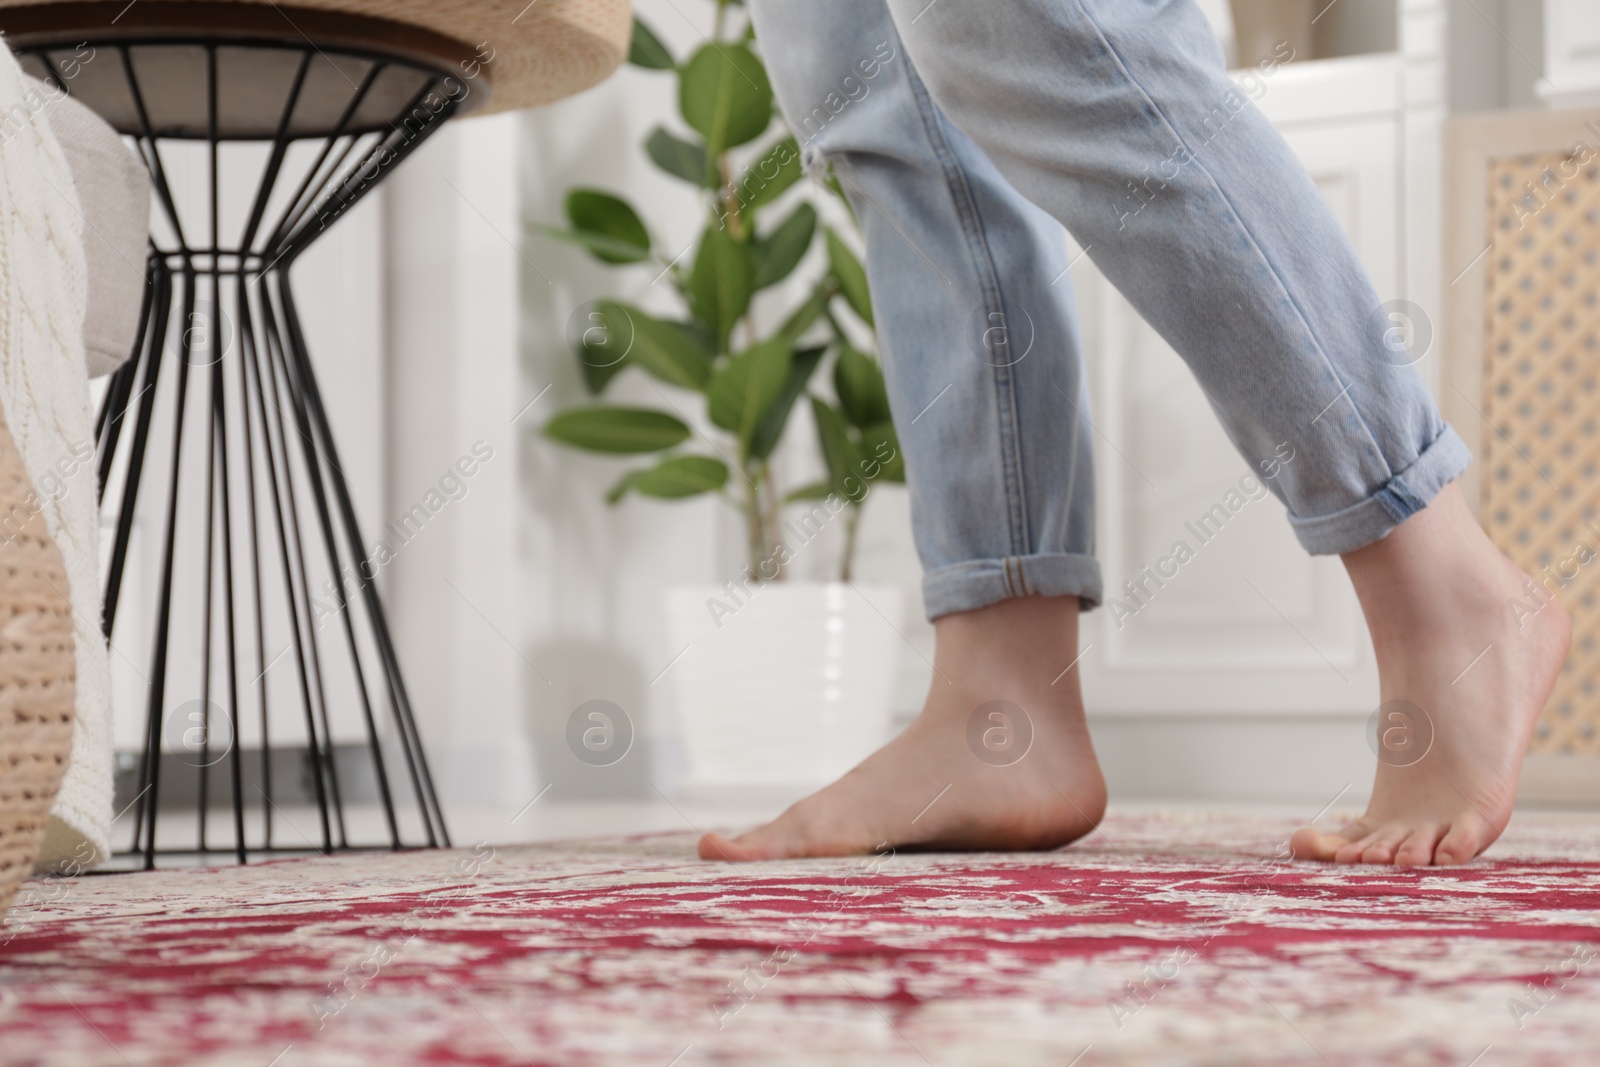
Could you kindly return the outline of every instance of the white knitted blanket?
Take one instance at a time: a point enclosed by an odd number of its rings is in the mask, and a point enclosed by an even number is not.
[[[55,804],[39,862],[40,870],[82,869],[106,857],[113,799],[107,652],[100,630],[97,499],[91,415],[83,336],[86,290],[82,217],[68,164],[47,120],[52,103],[26,81],[9,50],[0,45],[0,402],[28,469],[48,528],[63,554],[76,620],[76,716],[70,766]]]

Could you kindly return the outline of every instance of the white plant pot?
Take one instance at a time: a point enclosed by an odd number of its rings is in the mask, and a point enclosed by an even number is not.
[[[889,739],[900,642],[902,594],[896,587],[785,581],[751,588],[748,598],[714,586],[672,587],[665,592],[668,628],[674,650],[685,649],[666,674],[673,687],[687,769],[682,785],[694,791],[751,790],[789,793],[820,787],[841,775]]]

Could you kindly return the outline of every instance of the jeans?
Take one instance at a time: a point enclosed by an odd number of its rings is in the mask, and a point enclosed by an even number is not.
[[[1086,610],[1102,600],[1102,581],[1094,554],[1093,428],[1061,226],[1191,368],[1237,449],[1287,507],[1292,530],[1309,553],[1346,553],[1384,537],[1466,469],[1470,451],[1446,423],[1406,352],[1396,350],[1380,299],[1328,205],[1277,132],[1225,74],[1222,53],[1200,9],[1186,0],[749,0],[778,100],[811,169],[831,163],[862,227],[892,411],[905,456],[929,618],[1030,594],[1078,596]]]

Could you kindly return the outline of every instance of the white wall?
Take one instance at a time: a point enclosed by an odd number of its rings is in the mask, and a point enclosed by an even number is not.
[[[674,657],[663,628],[662,591],[671,584],[725,582],[743,568],[739,524],[719,501],[603,503],[604,491],[627,465],[555,447],[538,430],[557,409],[585,397],[574,358],[564,342],[566,320],[586,300],[617,296],[664,313],[680,313],[672,293],[644,267],[608,271],[581,252],[530,230],[537,223],[561,224],[564,193],[578,183],[615,191],[633,201],[670,257],[692,244],[703,224],[700,204],[687,186],[654,170],[639,147],[655,123],[677,123],[675,83],[667,76],[629,67],[595,90],[538,112],[460,121],[423,147],[389,182],[390,500],[401,511],[474,439],[493,440],[497,456],[462,504],[441,515],[387,572],[387,589],[407,678],[444,794],[459,800],[528,796],[553,782],[564,796],[655,796],[654,786],[670,792],[678,767],[668,683],[654,680]],[[931,653],[931,628],[922,619],[904,490],[890,486],[876,493],[863,525],[859,572],[864,581],[898,580],[909,589],[907,637]],[[573,760],[563,740],[567,717],[583,700],[612,699],[634,719],[637,752],[614,767],[596,771]],[[710,6],[643,0],[638,9],[679,54],[688,55],[709,28]],[[701,420],[698,397],[658,391],[653,381],[633,371],[614,382],[607,399],[659,407],[673,402],[692,420]],[[789,485],[810,479],[812,429],[803,410],[794,420],[782,466]],[[899,703],[909,716],[926,689],[927,662],[907,648]],[[793,307],[795,291],[822,266],[812,262],[757,309],[767,319]],[[802,575],[826,573],[839,546],[824,542],[808,552],[796,569]]]
[[[603,187],[631,198],[670,257],[694,241],[701,219],[694,195],[652,167],[639,147],[654,123],[676,124],[674,83],[664,75],[625,68],[603,86],[555,106],[520,116],[460,121],[403,167],[389,187],[391,327],[390,502],[399,510],[476,438],[494,441],[497,455],[465,500],[392,568],[389,593],[413,695],[447,798],[529,798],[550,783],[569,799],[597,795],[653,797],[657,788],[670,793],[678,762],[668,684],[654,681],[675,655],[665,637],[660,594],[670,584],[726,580],[740,570],[738,523],[714,500],[671,505],[635,500],[610,508],[600,498],[623,464],[554,447],[537,430],[553,412],[585,395],[564,337],[568,316],[585,301],[615,295],[661,311],[674,309],[671,296],[644,268],[604,269],[580,251],[530,231],[532,223],[560,223],[562,197],[576,183]],[[1309,697],[1292,716],[1215,710],[1174,716],[1155,706],[1090,715],[1114,791],[1121,797],[1252,798],[1323,802],[1347,784],[1351,801],[1365,791],[1372,761],[1351,711],[1320,713]],[[904,715],[916,710],[926,681],[932,629],[923,622],[904,494],[888,490],[873,501],[865,529],[864,577],[905,586],[909,619],[898,705]],[[582,701],[599,697],[615,701],[632,716],[639,737],[636,755],[601,773],[573,761],[563,739],[567,717]],[[710,6],[639,0],[638,10],[681,55],[696,47],[708,27]],[[612,399],[656,406],[666,402],[651,380],[632,372],[613,385]],[[791,429],[790,475],[801,476],[811,430],[801,417]]]
[[[418,503],[480,441],[494,454],[380,577],[421,728],[447,800],[518,803],[553,781],[567,794],[654,796],[653,786],[670,790],[678,761],[668,684],[654,680],[672,659],[659,604],[667,585],[725,580],[741,570],[739,525],[718,502],[604,504],[600,496],[622,465],[553,447],[537,431],[555,410],[584,396],[563,329],[575,307],[599,296],[619,296],[666,312],[674,302],[646,269],[603,269],[582,252],[529,231],[533,222],[559,223],[563,195],[573,184],[597,185],[629,196],[672,256],[696,239],[701,217],[693,194],[649,165],[639,146],[653,124],[678,124],[671,77],[626,67],[602,87],[538,112],[459,121],[431,140],[299,267],[296,279],[337,432],[368,534]],[[1171,718],[1154,707],[1094,716],[1098,746],[1119,796],[1286,797],[1320,792],[1327,781],[1364,780],[1368,754],[1350,739],[1347,716]],[[1545,42],[1540,0],[1448,0],[1451,111],[1536,104]],[[922,621],[905,494],[887,486],[876,493],[864,525],[860,572],[865,580],[898,582],[908,594],[898,711],[913,714],[927,681],[932,629]],[[593,696],[615,700],[636,720],[640,751],[611,771],[597,772],[570,759],[563,738],[566,717]],[[710,4],[639,0],[638,10],[681,55],[693,50],[709,28]],[[143,634],[128,634],[129,657],[116,657],[119,743],[135,748],[142,736],[142,706]],[[792,485],[805,479],[811,427],[799,410],[783,465]],[[647,378],[631,373],[614,386],[614,398],[658,406],[664,400]],[[148,613],[148,592],[134,581],[123,604],[130,622]],[[838,546],[822,543],[797,569],[821,575]],[[370,283],[381,275],[384,322],[377,321]],[[1315,752],[1312,764],[1270,758],[1274,752]],[[135,549],[153,574],[154,538]],[[771,298],[766,314],[789,303],[794,287]],[[379,380],[387,391],[381,410],[370,401]]]
[[[531,761],[521,723],[525,703],[521,638],[523,613],[514,576],[518,431],[511,421],[522,406],[517,375],[516,119],[505,116],[466,120],[444,129],[402,166],[387,185],[385,204],[390,241],[385,264],[389,318],[387,519],[404,515],[465,460],[465,495],[444,505],[383,571],[381,579],[407,684],[441,793],[455,800],[512,802],[532,784]]]
[[[538,436],[537,427],[556,410],[586,396],[565,339],[566,320],[584,302],[613,295],[681,318],[674,295],[649,267],[605,269],[579,250],[530,232],[524,241],[522,395],[552,388],[521,426],[522,495],[519,517],[529,657],[550,680],[530,685],[528,723],[540,740],[541,770],[568,795],[599,792],[653,797],[653,785],[669,791],[678,767],[669,682],[656,679],[678,650],[668,647],[661,594],[669,585],[727,581],[743,569],[740,528],[725,505],[711,499],[670,505],[633,498],[609,508],[601,495],[627,464],[556,448]],[[681,130],[672,76],[627,67],[599,89],[521,118],[524,222],[561,225],[564,196],[573,185],[590,185],[625,196],[635,205],[669,259],[693,244],[704,224],[703,210],[692,189],[656,170],[643,154],[641,143],[658,122]],[[864,581],[898,580],[909,587],[910,638],[931,651],[931,628],[922,620],[904,490],[890,487],[875,494],[863,524],[859,574]],[[561,739],[567,717],[578,704],[592,698],[612,699],[634,717],[643,755],[600,773],[571,759]],[[711,5],[642,0],[637,10],[681,57],[699,46],[710,27]],[[614,382],[607,399],[661,408],[670,403],[702,426],[702,401],[631,371]],[[797,410],[779,466],[789,486],[811,479],[812,431],[806,412]],[[757,318],[769,321],[791,308],[821,263],[804,264],[789,284],[757,299]],[[919,703],[926,685],[927,663],[906,649],[900,703],[909,714]],[[801,576],[823,576],[837,554],[832,541],[808,548],[794,571]],[[809,196],[826,212],[826,198],[808,189],[790,195]]]

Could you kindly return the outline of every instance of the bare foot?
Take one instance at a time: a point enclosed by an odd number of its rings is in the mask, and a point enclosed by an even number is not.
[[[1571,626],[1566,610],[1542,587],[1537,612],[1517,611],[1512,604],[1530,602],[1526,576],[1494,547],[1473,518],[1458,487],[1452,483],[1432,503],[1379,542],[1343,557],[1373,637],[1381,681],[1380,760],[1369,808],[1361,818],[1330,835],[1305,827],[1290,842],[1295,857],[1342,862],[1417,866],[1465,864],[1497,839],[1511,817],[1520,770],[1534,727],[1568,652]]]
[[[1058,848],[1093,830],[1104,812],[1106,790],[1085,725],[1077,666],[1065,670],[1077,654],[1078,600],[1073,597],[1027,597],[941,618],[936,623],[935,678],[923,711],[905,731],[830,786],[797,802],[771,823],[732,839],[708,833],[699,844],[701,858],[732,861],[864,854],[883,849],[1034,850]]]

